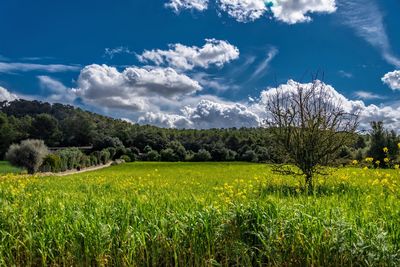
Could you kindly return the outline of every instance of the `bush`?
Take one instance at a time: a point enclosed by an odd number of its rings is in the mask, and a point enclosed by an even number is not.
[[[117,149],[113,147],[110,147],[106,149],[109,151],[110,155],[110,159],[114,159],[115,156],[117,152]]]
[[[256,162],[258,161],[257,154],[252,150],[247,150],[242,156],[242,160],[250,162]]]
[[[41,172],[60,172],[61,170],[62,163],[61,159],[58,155],[52,154],[48,154],[44,159],[40,169]]]
[[[43,160],[49,153],[47,147],[42,140],[24,140],[19,144],[15,144],[11,145],[6,154],[6,159],[13,165],[20,167],[27,168],[28,173],[32,174],[38,171],[39,167],[43,164]]]
[[[194,154],[193,161],[203,162],[206,161],[210,161],[212,159],[211,155],[208,151],[204,149],[200,149],[197,153]]]
[[[161,160],[163,161],[167,161],[174,162],[179,160],[178,156],[175,154],[173,149],[169,148],[162,150],[160,154],[161,154]]]
[[[146,157],[146,160],[151,161],[159,161],[160,159],[160,155],[156,150],[152,150],[148,152],[145,157]]]
[[[98,160],[96,156],[97,155],[91,154],[89,157],[90,161],[90,165],[93,166],[99,165],[98,164]]]
[[[131,158],[127,155],[122,155],[120,158],[120,159],[125,161],[126,162],[131,162]]]
[[[103,164],[105,164],[109,162],[110,158],[110,151],[109,153],[108,149],[102,149],[104,150],[100,151],[100,162]]]
[[[61,170],[64,171],[79,168],[81,167],[81,162],[82,158],[84,155],[80,149],[76,148],[69,148],[61,150],[60,150],[55,153],[61,158]]]

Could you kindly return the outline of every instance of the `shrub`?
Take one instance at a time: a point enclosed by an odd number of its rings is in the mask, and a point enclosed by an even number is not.
[[[250,162],[256,162],[258,161],[257,154],[252,150],[247,150],[242,156],[242,160]]]
[[[60,172],[62,163],[61,159],[58,155],[52,154],[48,154],[44,159],[42,164],[40,168],[40,171],[45,172]]]
[[[61,163],[61,170],[63,171],[73,169],[80,167],[81,167],[81,162],[82,158],[84,155],[80,149],[76,148],[69,148],[61,150],[60,150],[55,153],[61,158],[62,165]]]
[[[110,151],[109,153],[108,149],[102,149],[104,150],[100,151],[100,162],[103,164],[105,164],[109,162],[110,158]]]
[[[204,149],[200,149],[197,153],[194,154],[193,160],[196,161],[200,162],[209,161],[212,159],[210,152],[208,152],[208,151]]]
[[[89,156],[85,155],[84,154],[81,158],[80,166],[84,168],[86,167],[90,167],[91,165],[91,160]]]
[[[179,160],[178,156],[174,153],[174,150],[170,148],[168,148],[163,150],[162,150],[160,154],[161,154],[161,160],[164,161],[169,161],[174,162]]]
[[[156,150],[153,150],[149,151],[146,155],[146,160],[151,161],[159,161],[160,159],[160,155]]]
[[[27,168],[28,173],[32,174],[38,171],[39,167],[43,164],[43,160],[49,153],[47,147],[42,140],[34,140],[24,140],[19,144],[15,144],[11,145],[6,154],[6,159],[13,165],[20,167]]]
[[[90,161],[90,165],[93,166],[99,165],[98,164],[98,160],[96,156],[97,155],[91,154],[89,157]]]
[[[120,159],[125,161],[126,162],[131,162],[131,158],[127,155],[122,155],[120,158]]]
[[[113,147],[110,147],[106,149],[109,151],[110,155],[110,159],[114,159],[115,156],[117,152],[117,149]]]

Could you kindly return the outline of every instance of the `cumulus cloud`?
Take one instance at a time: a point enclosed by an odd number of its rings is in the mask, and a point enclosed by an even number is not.
[[[390,72],[384,75],[381,80],[386,84],[393,90],[400,90],[400,70],[395,70],[397,71]]]
[[[218,2],[221,10],[225,12],[230,16],[234,18],[239,22],[248,22],[253,21],[259,18],[264,15],[267,10],[267,7],[264,0],[219,0]]]
[[[292,24],[312,21],[312,19],[309,14],[314,13],[332,13],[336,11],[336,0],[269,0],[215,0],[217,5],[220,10],[226,13],[237,21],[244,23],[251,22],[261,18],[265,15],[271,13],[274,18],[285,23]],[[199,11],[203,11],[207,9],[208,5],[208,1],[196,0],[171,0],[166,6],[173,9],[177,14],[180,10],[187,9],[195,9]]]
[[[163,127],[176,128],[196,128],[200,129],[219,128],[246,127],[255,127],[259,126],[259,117],[244,105],[237,103],[230,103],[220,100],[221,101],[203,99],[193,106],[187,106],[183,107],[179,114],[169,114],[148,112],[147,114],[139,119],[139,123],[152,124]]]
[[[172,9],[174,12],[178,13],[182,10],[192,10],[203,11],[207,9],[208,7],[208,0],[170,0],[169,2],[165,4],[165,7]]]
[[[331,13],[335,12],[337,8],[335,0],[304,0],[300,1],[296,0],[271,0],[271,10],[275,18],[280,21],[290,24],[312,21],[311,17],[306,14],[313,13]]]
[[[14,94],[10,92],[6,89],[5,88],[0,86],[0,102],[5,101],[12,101],[18,99],[17,95]]]
[[[57,80],[48,76],[43,75],[36,78],[38,78],[40,87],[48,92],[50,94],[45,98],[48,100],[55,102],[55,101],[67,103],[73,102],[74,98],[75,100],[75,96],[71,93],[71,89],[65,86],[64,84]]]
[[[138,58],[141,62],[151,62],[157,65],[167,65],[174,68],[182,70],[191,70],[196,67],[205,68],[212,66],[222,67],[225,64],[239,57],[239,49],[226,41],[213,39],[206,39],[206,43],[203,47],[191,46],[191,47],[180,44],[176,44],[170,45],[170,50],[160,50],[160,49],[148,51],[144,51]]]
[[[105,65],[94,65],[87,66],[82,70],[78,79],[78,87],[72,90],[74,94],[81,98],[86,102],[108,108],[115,108],[135,111],[148,110],[153,107],[151,101],[153,99],[158,99],[158,103],[172,101],[177,97],[192,94],[202,89],[199,83],[193,80],[186,75],[177,73],[173,68],[152,68],[148,69],[135,67],[130,67],[120,72],[116,68]]]

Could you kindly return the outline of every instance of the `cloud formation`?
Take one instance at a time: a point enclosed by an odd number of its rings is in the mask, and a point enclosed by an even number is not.
[[[300,1],[294,0],[272,0],[271,10],[275,18],[279,21],[284,22],[288,24],[293,24],[305,22],[309,22],[313,19],[307,14],[314,13],[331,13],[335,12],[337,8],[335,0],[304,0]]]
[[[289,24],[308,22],[312,20],[309,14],[314,13],[332,13],[336,11],[336,0],[269,0],[215,0],[217,8],[239,22],[245,23],[254,21],[261,18],[265,15],[270,14],[277,20]],[[180,10],[188,9],[202,11],[206,10],[208,7],[208,1],[196,0],[171,0],[166,6],[173,9],[177,14]]]
[[[5,101],[12,101],[18,99],[17,95],[14,94],[10,92],[6,89],[5,88],[0,86],[0,102]]]
[[[182,10],[192,10],[203,11],[207,9],[208,7],[208,0],[170,0],[169,2],[165,4],[165,7],[172,9],[174,12],[178,13]]]
[[[380,99],[384,99],[384,97],[380,95],[375,94],[370,92],[364,91],[356,91],[355,94],[358,98],[367,100]]]
[[[81,98],[85,102],[107,108],[116,108],[126,110],[138,111],[147,110],[154,107],[151,102],[151,99],[155,98],[162,102],[172,101],[178,97],[191,94],[201,90],[202,88],[198,82],[193,80],[186,75],[177,73],[173,68],[149,68],[149,69],[134,67],[127,68],[121,72],[115,68],[104,65],[98,65],[94,64],[85,67],[81,72],[78,79],[78,87],[72,90],[75,95]]]
[[[392,90],[400,90],[400,70],[395,70],[397,71],[390,72],[384,75],[385,76],[381,78],[382,82],[389,86]]]
[[[389,63],[397,67],[400,67],[400,58],[393,54],[387,33],[384,25],[383,16],[375,0],[371,0],[367,1],[363,0],[344,0],[339,2],[340,4],[339,8],[340,12],[339,13],[343,24],[353,29],[358,36],[362,38],[374,47],[379,50],[383,58]]]
[[[203,47],[191,46],[191,47],[180,44],[176,44],[170,45],[170,50],[162,50],[158,49],[149,51],[147,50],[140,55],[138,55],[138,59],[142,62],[146,63],[150,62],[159,66],[162,65],[166,65],[181,70],[191,70],[197,67],[206,69],[212,66],[222,67],[225,64],[239,57],[239,49],[226,41],[213,39],[206,39],[206,43]]]
[[[218,0],[218,3],[221,10],[225,12],[230,16],[237,20],[239,22],[249,22],[258,19],[264,15],[267,11],[267,7],[264,0]]]
[[[72,65],[52,64],[42,64],[24,63],[4,62],[0,62],[0,74],[1,72],[5,73],[20,72],[38,71],[42,71],[51,73],[64,72],[78,71],[82,68],[79,66]]]

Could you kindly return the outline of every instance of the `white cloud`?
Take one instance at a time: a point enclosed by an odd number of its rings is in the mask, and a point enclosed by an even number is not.
[[[250,79],[252,80],[261,74],[262,77],[263,75],[269,66],[269,65],[279,52],[277,48],[273,47],[272,47],[268,53],[265,59],[262,63],[258,65],[256,69],[252,75]]]
[[[239,22],[248,22],[253,21],[259,18],[264,15],[267,10],[267,7],[264,0],[218,0],[219,5],[221,10],[225,11],[230,16],[234,18]]]
[[[104,57],[108,57],[109,59],[113,59],[116,55],[121,54],[134,54],[128,47],[118,46],[120,47],[110,48],[105,48]]]
[[[348,78],[349,79],[353,77],[353,74],[349,72],[342,70],[341,70],[337,73],[339,73],[339,75],[345,78]]]
[[[151,62],[157,65],[167,65],[174,68],[182,70],[191,70],[196,67],[207,68],[213,66],[222,67],[224,64],[236,59],[239,57],[239,49],[225,41],[213,39],[206,39],[206,44],[202,47],[193,46],[191,47],[179,44],[170,45],[170,50],[160,50],[160,49],[148,51],[144,51],[143,54],[138,56],[139,60],[142,62]]]
[[[168,8],[171,8],[174,12],[178,13],[182,10],[188,9],[191,10],[203,11],[207,9],[208,7],[208,0],[170,0],[169,2],[164,5]]]
[[[332,13],[336,11],[336,0],[253,0],[215,0],[216,4],[220,10],[226,13],[237,21],[244,23],[251,22],[256,20],[271,12],[273,17],[277,20],[290,24],[308,22],[312,20],[309,14],[314,13]],[[172,0],[165,6],[172,9],[178,14],[180,10],[187,9],[202,11],[206,10],[208,6],[208,0]]]
[[[355,94],[358,98],[367,100],[380,99],[384,99],[384,97],[380,95],[375,94],[370,92],[364,91],[356,91]]]
[[[10,92],[6,89],[5,88],[0,86],[0,102],[5,101],[12,101],[18,99],[17,95],[14,94]]]
[[[138,118],[138,123],[143,124],[147,124],[154,125],[165,128],[194,128],[191,126],[193,126],[192,122],[188,120],[185,116],[181,115],[173,114],[160,113],[148,112]]]
[[[400,90],[400,70],[395,70],[397,71],[390,72],[384,75],[381,80],[386,84],[393,90]]]
[[[200,99],[200,96],[197,104],[184,106],[178,114],[170,114],[149,112],[139,118],[139,123],[146,124],[152,124],[163,127],[176,128],[195,128],[199,129],[220,128],[245,127],[257,127],[259,124],[259,117],[244,105],[237,103],[233,103],[215,99],[214,100]]]
[[[166,103],[170,101],[175,101],[180,97],[192,94],[202,89],[199,83],[193,80],[186,75],[177,73],[173,68],[157,68],[147,69],[135,67],[129,67],[120,73],[116,68],[105,65],[91,65],[85,67],[81,72],[78,81],[78,88],[72,90],[77,96],[81,97],[85,102],[107,108],[115,108],[136,111],[142,111],[154,108],[158,109],[159,103]]]
[[[400,59],[393,54],[386,31],[383,20],[383,16],[375,0],[344,0],[340,2],[339,11],[342,23],[353,29],[357,35],[365,40],[381,52],[383,58],[389,63],[397,67],[400,67]]]
[[[72,65],[52,64],[47,64],[49,65],[43,64],[21,63],[4,62],[0,62],[0,72],[8,73],[13,72],[22,72],[37,71],[41,71],[53,73],[62,72],[77,71],[81,70],[79,66]]]
[[[304,22],[308,22],[312,20],[307,14],[312,13],[332,13],[336,11],[336,4],[335,0],[276,0],[272,0],[271,3],[272,3],[271,10],[275,18],[280,21],[290,24],[292,24]]]
[[[70,103],[74,101],[75,97],[75,95],[71,94],[71,88],[66,87],[64,84],[59,81],[48,76],[38,76],[39,83],[42,89],[46,90],[49,94],[46,98],[47,101],[56,102]]]

